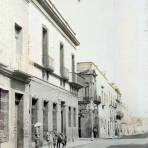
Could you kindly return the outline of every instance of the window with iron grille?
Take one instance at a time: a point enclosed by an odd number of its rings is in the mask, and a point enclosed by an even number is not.
[[[43,101],[43,135],[45,140],[46,136],[46,135],[48,131],[48,102],[47,101]]]
[[[9,111],[9,92],[6,90],[0,89],[0,143],[8,141],[8,124],[9,120],[8,117],[9,113],[8,115]]]
[[[31,117],[32,129],[32,141],[34,141],[35,130],[34,126],[37,122],[38,118],[37,120],[37,101],[38,103],[37,99],[32,98],[32,113]]]
[[[71,107],[69,107],[68,112],[68,124],[70,128],[71,126]]]

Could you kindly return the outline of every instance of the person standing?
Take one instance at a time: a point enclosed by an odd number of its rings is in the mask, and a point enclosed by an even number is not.
[[[94,136],[95,139],[97,136],[97,128],[95,126],[93,130]]]
[[[62,141],[62,137],[61,133],[58,133],[57,136],[57,148],[60,148],[61,146]]]
[[[66,147],[67,141],[67,136],[62,133],[62,144],[63,148]]]
[[[41,148],[43,144],[43,143],[40,136],[40,125],[41,124],[37,123],[34,125],[35,131],[34,139],[35,143],[35,148]]]
[[[53,133],[53,147],[56,148],[57,144],[57,134],[55,130]]]
[[[49,132],[48,130],[46,140],[47,140],[48,146],[50,148],[54,147],[53,146],[53,137],[52,132]]]

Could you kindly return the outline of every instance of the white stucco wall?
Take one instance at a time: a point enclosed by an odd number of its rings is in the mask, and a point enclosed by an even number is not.
[[[5,1],[0,1],[0,7],[1,5],[0,14],[0,35],[1,33],[0,40],[0,63],[2,63],[12,68],[18,68],[17,65],[16,57],[15,38],[15,28],[14,30],[15,23],[22,27],[22,34],[23,38],[22,43],[22,50],[25,58],[27,56],[28,52],[28,2],[27,2],[24,0],[16,0],[10,1],[12,0],[7,0]],[[26,67],[24,67],[22,66],[26,72]]]
[[[69,69],[70,73],[71,72],[72,62],[71,57],[73,53],[75,56],[75,61],[77,60],[76,51],[75,47],[74,46],[68,38],[64,36],[64,35],[60,28],[58,27],[57,26],[50,17],[51,16],[45,16],[41,11],[34,3],[30,3],[29,8],[29,33],[30,31],[29,37],[30,41],[28,42],[30,43],[29,46],[30,49],[29,54],[29,58],[31,62],[35,62],[41,65],[42,65],[42,27],[43,25],[47,27],[48,31],[48,46],[49,56],[53,58],[54,60],[54,73],[60,76],[60,43],[61,41],[64,45],[64,61],[65,67]],[[42,71],[30,64],[29,71],[30,74],[42,79]],[[49,82],[58,86],[60,86],[60,82],[58,79],[51,75],[49,79]],[[70,85],[66,84],[65,89],[69,90],[69,86]]]

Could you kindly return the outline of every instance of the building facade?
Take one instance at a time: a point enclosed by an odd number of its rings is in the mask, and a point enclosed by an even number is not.
[[[84,137],[90,137],[91,135],[92,127],[97,127],[97,136],[101,138],[111,138],[115,137],[115,131],[116,115],[116,111],[117,103],[116,105],[117,93],[114,87],[110,84],[105,76],[98,68],[93,62],[82,62],[77,64],[78,72],[79,73],[80,73],[82,77],[84,77],[87,84],[86,84],[85,88],[79,89],[79,93],[81,100],[79,104],[79,116],[81,117],[79,123],[79,136]],[[90,114],[89,110],[87,110],[87,107],[90,102],[91,98],[95,99],[100,102],[96,105],[94,102],[93,113],[93,124],[92,122],[91,115],[88,116],[87,114]],[[86,113],[82,113],[85,112],[85,111],[82,110],[86,110]],[[89,100],[89,102],[86,101]],[[88,103],[87,104],[87,105],[84,104]]]
[[[76,61],[77,63],[76,49],[79,43],[74,32],[53,4],[47,0],[43,1],[37,0],[9,0],[0,2],[1,7],[0,14],[0,28],[2,28],[0,31],[1,35],[0,42],[0,104],[0,144],[1,148],[9,147],[10,148],[25,148],[34,147],[34,124],[38,122],[42,124],[41,129],[41,135],[46,145],[45,134],[49,131],[56,130],[57,132],[61,132],[68,136],[68,141],[72,141],[78,137],[78,91],[84,84],[84,79],[77,75],[76,70]]]
[[[115,136],[120,137],[124,135],[123,132],[124,134],[125,126],[126,122],[123,121],[124,113],[124,107],[121,97],[122,96],[120,91],[113,83],[113,88],[114,86],[116,93],[117,91],[116,105],[117,103],[116,118],[116,123]]]

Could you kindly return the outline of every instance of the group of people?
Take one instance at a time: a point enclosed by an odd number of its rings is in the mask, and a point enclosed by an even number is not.
[[[66,148],[67,140],[66,134],[65,136],[63,133],[58,133],[55,131],[49,131],[44,135],[48,145],[48,148]],[[35,148],[41,148],[43,145],[43,140],[41,140],[39,129],[40,128],[36,127],[35,132],[36,130],[34,138],[35,144]]]
[[[52,132],[51,130],[51,132],[47,132],[47,137],[46,138],[49,148],[61,148],[62,145],[62,148],[65,148],[67,143],[67,137],[62,133],[56,133],[56,131]]]

